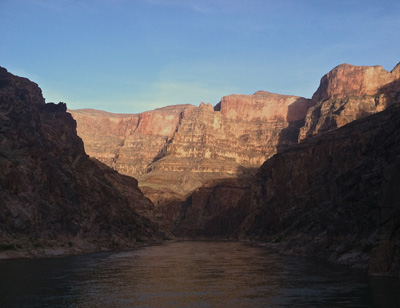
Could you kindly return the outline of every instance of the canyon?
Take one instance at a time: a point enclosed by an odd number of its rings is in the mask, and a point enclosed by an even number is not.
[[[179,238],[247,240],[266,243],[284,253],[322,257],[331,261],[368,269],[370,274],[400,277],[400,210],[399,206],[400,130],[400,63],[390,72],[379,66],[355,66],[343,63],[322,77],[319,87],[311,98],[258,91],[251,95],[234,94],[223,97],[218,104],[182,105],[169,106],[137,114],[117,114],[93,109],[67,110],[65,104],[45,103],[39,87],[30,81],[0,69],[1,127],[0,152],[0,236],[2,255],[14,256],[23,250],[29,255],[82,252],[133,247],[142,242],[158,242],[164,239]]]
[[[253,240],[264,242],[284,253],[321,257],[339,263],[365,268],[373,275],[400,276],[400,205],[399,201],[400,131],[400,81],[398,77],[399,64],[390,74],[395,77],[376,87],[373,93],[362,93],[358,96],[344,94],[339,81],[334,81],[338,95],[327,96],[309,109],[305,123],[312,123],[313,132],[304,138],[298,137],[301,142],[275,155],[264,163],[253,179],[237,181],[223,180],[213,185],[200,187],[192,193],[189,206],[184,207],[184,219],[179,225],[178,234],[189,234],[196,237],[212,237]],[[327,88],[325,76],[317,93]],[[314,118],[317,108],[326,110]],[[317,125],[320,123],[330,123],[330,127]],[[348,69],[347,64],[334,70]],[[224,196],[231,201],[224,202]],[[307,130],[304,126],[299,133]]]
[[[252,239],[269,243],[286,253],[320,256],[337,262],[370,269],[371,274],[399,276],[399,246],[397,193],[394,189],[397,179],[395,175],[398,167],[397,143],[398,129],[395,120],[400,100],[400,64],[389,72],[378,66],[371,67],[342,64],[321,78],[319,87],[311,99],[259,91],[251,95],[230,95],[222,98],[216,106],[202,103],[198,107],[190,105],[171,106],[137,115],[119,115],[91,110],[70,111],[78,123],[78,132],[82,137],[90,154],[105,162],[110,158],[115,169],[138,178],[141,189],[155,203],[155,211],[159,222],[180,238],[209,238]],[[103,130],[120,140],[118,147],[108,148],[101,145],[104,139],[96,125],[103,122]],[[141,168],[129,168],[129,157],[134,157]],[[139,118],[132,126],[127,125],[127,118]],[[169,118],[161,127],[159,119]],[[142,154],[150,148],[149,156]]]
[[[248,178],[254,175],[263,162],[281,149],[297,143],[298,132],[308,109],[313,101],[295,96],[281,95],[260,91],[252,95],[232,95],[224,97],[219,104],[214,107],[210,104],[201,103],[199,107],[188,105],[169,106],[140,114],[113,114],[95,110],[69,110],[78,124],[78,133],[85,142],[85,149],[88,154],[107,164],[119,172],[137,178],[141,189],[154,204],[158,221],[173,231],[183,205],[194,190],[211,181],[228,178]]]
[[[79,134],[84,141],[86,152],[121,173],[137,178],[141,189],[154,203],[161,223],[176,222],[183,213],[179,214],[195,190],[216,180],[251,178],[264,161],[311,136],[335,129],[355,120],[380,111],[399,100],[398,81],[400,77],[400,64],[390,72],[379,66],[370,67],[341,64],[322,77],[319,87],[311,99],[295,96],[276,94],[263,91],[259,91],[251,95],[230,95],[223,97],[217,105],[201,103],[199,107],[191,105],[180,105],[170,106],[138,114],[114,114],[102,111],[85,109],[69,111],[77,122]]]

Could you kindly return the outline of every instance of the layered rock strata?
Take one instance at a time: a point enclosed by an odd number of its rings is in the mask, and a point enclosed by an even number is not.
[[[85,143],[85,150],[89,156],[94,157],[121,173],[133,176],[137,176],[146,172],[147,167],[154,161],[163,156],[162,152],[166,145],[173,136],[180,123],[181,119],[195,107],[191,105],[180,105],[178,106],[170,106],[138,114],[115,114],[91,109],[73,110],[69,110],[78,124],[78,133]]]
[[[400,62],[390,73],[380,66],[355,66],[347,64],[339,65],[326,75],[322,77],[319,87],[312,97],[314,106],[308,110],[305,120],[305,125],[301,128],[299,136],[299,141],[316,134],[340,127],[355,120],[383,110],[391,104],[398,101],[400,97],[399,91],[400,77]]]
[[[265,160],[279,150],[297,142],[298,131],[303,122],[306,113],[312,102],[301,97],[281,95],[259,91],[252,95],[233,95],[222,98],[221,102],[215,107],[203,103],[198,107],[189,105],[171,106],[136,115],[119,115],[90,110],[75,110],[70,111],[78,123],[78,133],[83,138],[87,152],[121,172],[138,178],[141,187],[165,191],[172,190],[176,195],[184,196],[203,184],[211,180],[231,177],[246,176],[253,173]]]
[[[69,253],[119,248],[133,247],[137,241],[158,240],[162,237],[158,225],[139,213],[152,217],[154,207],[150,200],[144,197],[139,189],[135,179],[121,175],[105,165],[88,157],[84,151],[83,142],[76,134],[76,122],[66,110],[66,104],[46,104],[39,87],[27,79],[15,76],[0,67],[0,243],[0,253],[8,256]]]
[[[351,123],[337,130],[320,135],[276,155],[263,164],[256,177],[256,181],[241,202],[251,203],[249,215],[243,220],[237,233],[239,237],[251,238],[283,243],[281,247],[286,252],[324,257],[338,262],[360,266],[368,266],[370,274],[387,275],[400,277],[400,194],[399,190],[400,178],[400,101],[382,112]]]

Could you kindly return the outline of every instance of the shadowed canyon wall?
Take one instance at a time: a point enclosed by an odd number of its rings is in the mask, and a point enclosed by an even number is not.
[[[317,136],[274,156],[261,167],[253,184],[241,201],[251,205],[249,215],[243,220],[235,236],[279,242],[283,251],[299,254],[318,255],[342,263],[368,267],[371,274],[400,276],[400,114],[400,102],[389,107],[383,112],[355,121],[339,129]]]
[[[83,141],[76,134],[76,122],[66,110],[66,104],[46,104],[39,87],[27,79],[15,76],[0,68],[0,241],[0,253],[8,255],[29,254],[34,255],[67,253],[133,247],[137,241],[158,240],[162,237],[158,225],[150,220],[154,215],[154,207],[150,200],[144,197],[135,179],[120,174],[96,160],[91,160],[84,151]]]

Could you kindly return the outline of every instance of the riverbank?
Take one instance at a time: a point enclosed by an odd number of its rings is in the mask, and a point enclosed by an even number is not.
[[[112,243],[111,246],[109,241],[100,241],[96,243],[88,242],[84,240],[76,239],[69,241],[64,241],[61,246],[59,241],[52,240],[42,241],[34,241],[27,239],[23,239],[12,243],[0,244],[0,260],[19,259],[49,258],[54,257],[60,257],[103,252],[114,252],[130,250],[141,247],[161,244],[169,241],[144,241],[126,242],[122,245],[118,243]]]

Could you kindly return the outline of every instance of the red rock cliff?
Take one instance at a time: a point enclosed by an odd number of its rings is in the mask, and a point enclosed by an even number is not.
[[[88,155],[96,158],[122,173],[136,176],[146,172],[147,166],[157,158],[169,139],[172,137],[184,114],[190,111],[195,106],[187,105],[171,106],[139,114],[115,114],[91,109],[73,110],[69,110],[78,124],[78,133],[85,142],[85,149]]]
[[[342,64],[335,68],[330,72],[322,77],[319,87],[312,98],[315,105],[308,110],[304,127],[300,129],[299,141],[303,140],[309,136],[330,130],[342,126],[355,120],[363,117],[383,110],[392,103],[397,101],[399,93],[400,64],[395,67],[390,73],[380,66],[355,66],[347,64]]]
[[[202,103],[198,108],[190,105],[171,106],[137,115],[119,115],[89,110],[70,111],[78,123],[78,133],[83,138],[88,155],[93,155],[122,173],[138,177],[140,185],[157,189],[172,190],[183,196],[210,180],[247,174],[251,170],[260,166],[263,161],[281,149],[297,142],[298,131],[308,109],[312,105],[312,101],[300,97],[281,95],[260,91],[252,95],[233,95],[224,97],[216,107]]]

